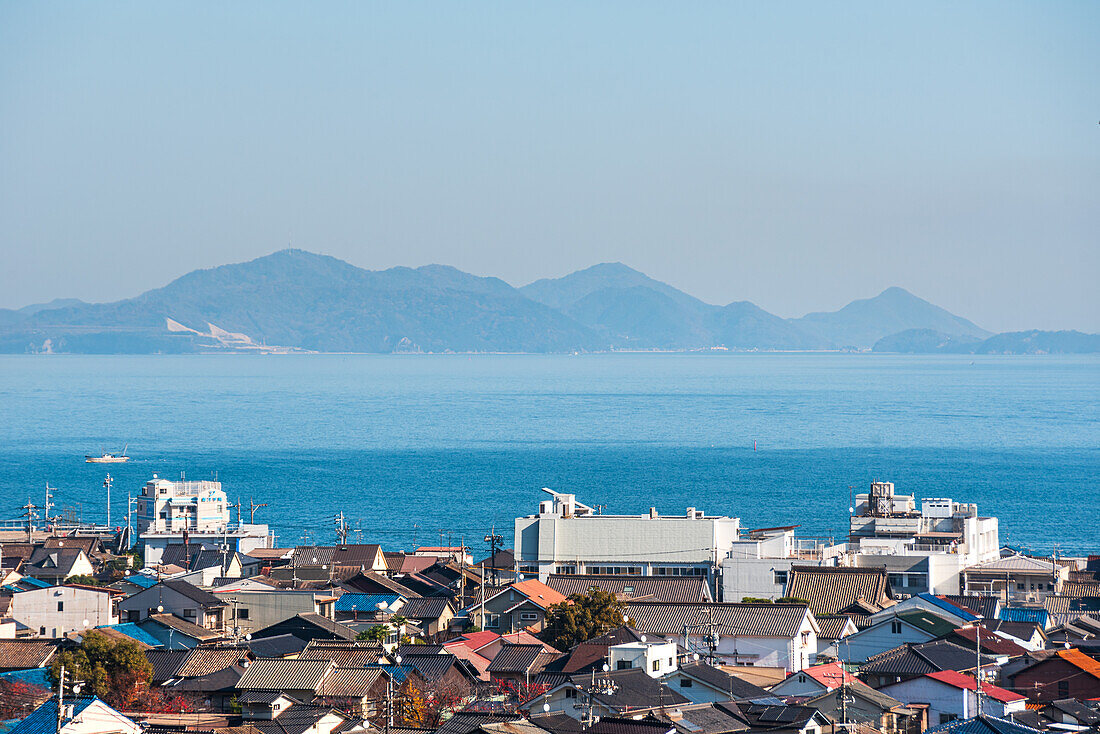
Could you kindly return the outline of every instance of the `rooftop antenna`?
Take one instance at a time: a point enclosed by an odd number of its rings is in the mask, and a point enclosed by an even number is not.
[[[979,616],[975,622],[976,642],[976,661],[977,665],[976,672],[976,716],[980,717],[982,712],[982,670],[981,647],[980,639],[981,635],[981,627],[980,622],[982,618]]]
[[[108,472],[104,480],[103,485],[106,491],[106,501],[107,505],[106,510],[106,524],[109,529],[111,526],[111,501],[110,497],[111,487],[113,483],[113,479]]]

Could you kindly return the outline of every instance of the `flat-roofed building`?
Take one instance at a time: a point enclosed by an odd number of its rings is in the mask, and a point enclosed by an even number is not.
[[[544,489],[552,498],[540,503],[538,514],[517,518],[515,522],[516,569],[524,578],[537,578],[545,583],[551,574],[571,575],[578,574],[628,576],[696,576],[704,578],[713,586],[718,574],[718,563],[738,534],[739,519],[708,515],[690,506],[683,515],[660,515],[654,507],[644,515],[598,515],[594,509],[577,501],[574,495]]]

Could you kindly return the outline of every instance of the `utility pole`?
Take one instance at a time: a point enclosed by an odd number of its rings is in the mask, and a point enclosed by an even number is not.
[[[976,661],[977,665],[976,670],[976,716],[980,716],[982,712],[982,670],[981,647],[980,639],[981,635],[981,627],[980,625],[981,617],[975,622],[976,642]]]
[[[256,504],[252,498],[250,498],[250,524],[255,524],[255,513],[257,509],[268,506],[267,503],[262,503]]]
[[[495,525],[491,527],[490,534],[485,536],[485,542],[490,545],[491,553],[491,568],[493,575],[493,582],[494,586],[499,586],[499,572],[496,557],[499,549],[503,543],[503,539],[501,535],[495,533]]]
[[[38,514],[34,511],[38,509],[28,498],[28,503],[21,508],[25,511],[24,515],[27,519],[27,528],[28,542],[33,543],[33,532],[34,528],[33,521],[38,518]]]
[[[51,501],[53,497],[52,490],[47,481],[45,489],[43,516],[43,522],[48,524],[50,519],[50,509],[55,506]]]
[[[104,480],[103,485],[106,491],[106,524],[109,529],[111,526],[111,499],[110,497],[111,487],[113,483],[113,479],[108,472]],[[47,510],[47,516],[48,514],[48,508]]]
[[[334,518],[337,536],[339,544],[343,545],[347,543],[348,527],[343,513],[341,510]]]

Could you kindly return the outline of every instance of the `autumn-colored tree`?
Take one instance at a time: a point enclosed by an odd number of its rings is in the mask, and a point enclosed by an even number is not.
[[[401,712],[403,719],[408,726],[417,728],[434,729],[439,727],[445,718],[462,709],[466,704],[470,691],[467,687],[454,682],[440,680],[429,682],[418,678],[409,680],[403,689]]]
[[[49,670],[49,679],[56,685],[62,664],[66,669],[66,679],[83,681],[83,693],[96,695],[115,708],[131,708],[131,703],[148,690],[153,668],[139,645],[133,640],[112,640],[102,633],[91,631],[85,634],[79,647],[73,650],[65,651],[56,656]]]
[[[539,636],[543,641],[560,650],[568,650],[580,643],[623,625],[626,621],[622,603],[613,595],[593,585],[586,594],[573,594],[564,602],[550,606],[546,612],[544,628]]]
[[[497,687],[497,693],[522,704],[544,694],[549,690],[549,685],[544,683],[528,683],[524,681],[520,681],[504,680]]]
[[[0,719],[9,719],[22,718],[34,710],[52,695],[48,689],[19,680],[0,679]]]

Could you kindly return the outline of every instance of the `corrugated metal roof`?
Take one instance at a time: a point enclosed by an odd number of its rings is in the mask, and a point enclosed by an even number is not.
[[[807,600],[815,615],[835,614],[860,600],[864,600],[879,607],[889,601],[889,586],[887,572],[882,568],[821,567],[791,566],[785,596]]]
[[[1060,592],[1061,596],[1074,597],[1100,597],[1100,582],[1090,582],[1070,581],[1064,583]]]
[[[1038,734],[1039,730],[1031,728],[1015,722],[982,714],[977,717],[958,720],[927,729],[925,734]]]
[[[26,718],[9,731],[8,734],[56,734],[58,727],[58,703],[55,699],[51,699],[40,706]],[[95,697],[86,697],[78,699],[71,703],[73,717],[77,716],[94,703],[107,705]]]
[[[1000,610],[998,617],[1002,620],[1012,622],[1025,622],[1032,623],[1045,627],[1049,616],[1046,608],[1036,607],[1005,607]]]
[[[275,659],[262,658],[251,663],[238,685],[239,689],[279,690],[290,691],[311,690],[316,692],[325,676],[335,666],[328,660]]]
[[[136,641],[154,648],[162,646],[162,642],[139,627],[134,623],[122,623],[114,625],[108,625],[95,628],[102,631],[108,629],[122,634]]]
[[[1011,572],[1030,573],[1051,575],[1055,567],[1051,561],[1029,557],[1024,555],[1013,555],[1003,558],[996,559],[968,567],[963,573],[1000,572]]]
[[[686,625],[695,625],[713,621],[721,635],[778,638],[794,638],[810,611],[805,605],[791,604],[754,604],[732,603],[680,604],[664,602],[630,602],[624,606],[626,615],[633,620],[633,626],[639,630],[660,635],[680,635]]]
[[[365,615],[373,614],[378,612],[377,604],[381,603],[387,606],[404,597],[395,593],[380,594],[345,593],[335,601],[334,610],[340,612],[355,612]],[[403,608],[400,614],[404,615]]]

